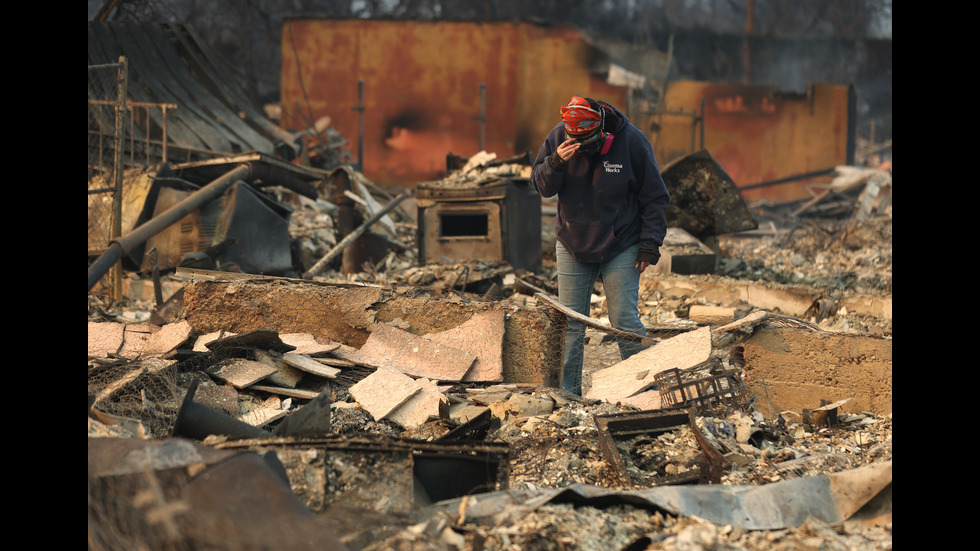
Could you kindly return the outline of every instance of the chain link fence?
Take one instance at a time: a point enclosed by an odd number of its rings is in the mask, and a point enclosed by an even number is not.
[[[104,254],[114,239],[120,238],[134,221],[124,219],[124,196],[127,171],[144,168],[167,161],[167,110],[179,107],[173,104],[137,102],[128,98],[128,61],[123,55],[117,63],[88,66],[88,249],[89,267]],[[103,276],[89,294],[90,304],[109,311],[122,301],[122,267],[118,264]]]
[[[123,134],[127,124],[128,112],[126,106],[128,68],[126,58],[120,58],[120,63],[89,66],[88,91],[88,248],[89,266],[106,250],[112,240],[120,236],[121,228],[123,161]],[[120,267],[116,266],[103,277],[90,295],[107,298],[106,305],[119,301],[121,292],[120,285],[121,276]]]

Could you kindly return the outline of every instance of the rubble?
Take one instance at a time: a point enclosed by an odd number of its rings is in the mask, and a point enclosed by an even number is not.
[[[248,517],[238,509],[209,506],[202,496],[249,504],[261,496],[189,491],[224,462],[259,458],[292,500],[277,517],[277,527],[297,527],[278,543],[284,548],[304,548],[300,534],[338,549],[891,549],[891,240],[890,173],[865,172],[865,186],[844,183],[807,205],[749,206],[758,229],[718,236],[714,274],[645,273],[640,307],[649,349],[620,362],[615,331],[609,331],[599,284],[588,334],[582,398],[557,389],[558,341],[566,316],[552,304],[554,264],[548,202],[543,205],[542,269],[534,274],[498,261],[441,259],[418,266],[411,207],[392,208],[384,231],[390,246],[382,261],[350,274],[330,269],[303,274],[339,244],[336,203],[279,190],[281,201],[295,206],[289,224],[301,262],[289,274],[272,276],[177,267],[165,280],[177,285],[164,324],[151,280],[129,277],[130,308],[116,313],[90,294],[89,328],[90,544],[134,544],[126,527],[107,528],[122,511],[146,530],[145,541],[184,549],[206,540],[214,548],[246,548],[259,529],[238,528]],[[156,507],[171,506],[171,518],[184,519],[206,509],[214,527],[236,526],[224,542],[214,542],[195,524],[158,523],[135,494],[153,481],[164,485]],[[192,402],[198,414],[252,426],[258,433],[189,435],[175,429],[180,412]],[[726,401],[706,391],[664,398],[671,387],[737,373],[738,400]],[[465,455],[495,468],[479,490],[458,490],[446,476],[466,471]],[[661,431],[643,425],[652,411],[686,420]],[[146,471],[121,467],[141,450],[160,461]],[[365,184],[351,192],[383,206],[394,198]],[[444,500],[420,478],[428,468],[443,477]],[[133,443],[111,454],[93,440]],[[632,434],[611,428],[610,420],[631,425]],[[828,216],[832,200],[848,217]],[[120,499],[131,504],[118,510],[106,506]],[[799,495],[826,496],[826,501],[797,499]],[[366,218],[379,213],[364,200]],[[116,484],[128,485],[130,493],[116,494]]]

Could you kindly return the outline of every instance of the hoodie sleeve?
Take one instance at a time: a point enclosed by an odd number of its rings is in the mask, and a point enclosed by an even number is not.
[[[631,140],[631,155],[632,169],[637,176],[639,184],[637,195],[641,213],[640,253],[638,259],[656,263],[660,255],[659,251],[665,237],[667,225],[665,214],[670,202],[670,197],[651,146],[641,133],[638,139]]]
[[[533,165],[531,181],[542,197],[552,197],[558,193],[564,180],[566,164],[556,153],[559,134],[554,130],[564,125],[559,124],[548,135],[539,149]]]

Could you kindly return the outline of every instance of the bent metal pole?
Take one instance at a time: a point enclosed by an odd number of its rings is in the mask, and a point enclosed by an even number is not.
[[[253,170],[248,163],[238,166],[195,192],[169,209],[138,227],[128,234],[111,241],[106,251],[88,268],[88,290],[90,291],[113,265],[136,247],[180,220],[188,214],[202,207],[211,201],[219,197],[234,183],[248,178]]]
[[[373,224],[377,222],[385,215],[392,210],[403,200],[411,194],[406,190],[396,197],[382,209],[356,229],[345,237],[307,271],[302,276],[303,279],[310,280],[332,261],[347,246],[357,238],[366,232]]]

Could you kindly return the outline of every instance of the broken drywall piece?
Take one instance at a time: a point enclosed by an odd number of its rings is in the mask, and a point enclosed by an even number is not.
[[[730,323],[734,321],[735,312],[735,308],[705,305],[691,305],[687,318],[700,324],[707,324],[714,325]]]
[[[459,172],[461,173],[465,173],[480,167],[484,166],[491,161],[495,160],[497,156],[496,153],[489,153],[485,151],[480,151],[469,158],[464,166]]]
[[[551,398],[546,398],[519,393],[510,396],[505,403],[508,413],[508,417],[523,418],[550,414],[554,410],[555,404]]]
[[[414,381],[420,388],[419,392],[412,395],[409,399],[389,413],[385,418],[395,422],[406,428],[415,428],[427,422],[432,418],[444,418],[448,416],[448,399],[439,389],[435,382],[424,379]]]
[[[756,310],[741,318],[719,327],[714,327],[712,331],[712,346],[716,348],[723,348],[732,345],[740,334],[747,334],[752,332],[757,325],[769,316],[769,312],[762,310]]]
[[[318,338],[308,333],[286,333],[280,335],[280,339],[288,345],[296,347],[292,352],[298,354],[303,354],[311,356],[328,353],[340,347],[340,343],[333,342],[328,339],[324,339]]]
[[[150,324],[140,323],[142,324],[126,324],[124,334],[122,346],[117,355],[127,359],[134,360],[141,356],[151,335],[161,329]]]
[[[450,404],[449,413],[450,418],[461,425],[468,422],[482,414],[489,409],[485,406],[475,405],[470,403]]]
[[[484,406],[488,406],[495,402],[503,401],[509,398],[513,392],[513,389],[505,388],[501,388],[497,386],[486,388],[473,388],[467,390],[467,398],[474,403]]]
[[[171,354],[190,340],[193,329],[188,321],[183,320],[178,322],[167,324],[161,327],[159,331],[154,332],[150,335],[142,352],[140,357],[149,357],[156,356],[165,357]]]
[[[124,340],[125,328],[124,324],[116,322],[98,322],[88,321],[88,356],[92,358],[107,358],[112,354],[116,354],[121,348]]]
[[[475,362],[476,356],[457,348],[436,342],[380,322],[368,337],[364,345],[354,353],[344,355],[342,358],[377,367],[389,367],[410,376],[418,378],[422,377],[441,381],[460,381]]]
[[[474,314],[470,319],[453,329],[426,335],[425,337],[435,342],[454,347],[474,355],[476,359],[469,371],[462,378],[463,382],[502,382],[503,362],[502,357],[505,315],[504,310],[492,310]]]
[[[239,389],[245,388],[255,383],[268,377],[276,372],[275,368],[261,362],[243,359],[238,359],[229,362],[219,368],[214,375],[219,379],[230,384]]]
[[[830,492],[834,497],[837,519],[849,519],[881,493],[892,483],[892,462],[890,461],[869,464],[861,467],[828,474]]]
[[[651,387],[657,374],[668,369],[686,369],[707,360],[711,351],[711,332],[709,327],[703,327],[696,330],[687,332],[662,341],[610,367],[595,372],[592,376],[592,385],[585,397],[590,399],[605,400],[613,403],[641,392]]]
[[[255,349],[253,352],[255,360],[275,368],[276,372],[269,376],[267,380],[270,384],[292,389],[295,389],[304,376],[305,372],[287,364],[282,360],[282,355],[275,352],[270,352],[259,349]]]
[[[735,320],[725,325],[715,328],[714,332],[718,333],[734,331],[739,329],[757,324],[766,318],[769,313],[764,310],[756,310],[737,320]]]
[[[257,407],[239,416],[238,420],[256,427],[264,427],[273,421],[283,418],[289,413],[283,407],[279,397],[273,396],[268,399]]]
[[[192,350],[195,352],[205,353],[210,352],[206,345],[225,336],[230,336],[236,333],[226,333],[223,329],[215,332],[209,333],[199,336],[196,340]]]
[[[283,396],[308,400],[314,399],[318,396],[319,392],[300,389],[274,386],[268,385],[253,384],[248,388],[251,390],[261,391]]]
[[[333,379],[341,372],[341,369],[325,365],[305,355],[291,352],[283,354],[282,360],[288,365],[309,373],[323,377]]]
[[[413,378],[400,371],[390,367],[384,366],[377,369],[371,374],[349,388],[349,393],[376,421],[385,417],[421,390],[421,386],[415,383]]]
[[[621,399],[620,402],[626,405],[630,405],[644,411],[662,409],[662,403],[661,395],[659,390],[649,390]]]

